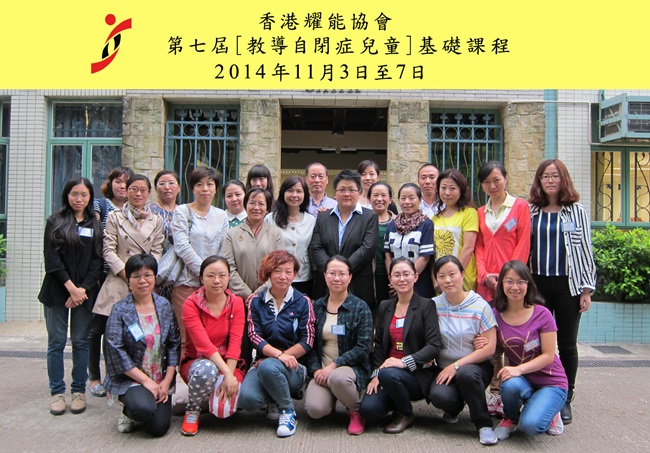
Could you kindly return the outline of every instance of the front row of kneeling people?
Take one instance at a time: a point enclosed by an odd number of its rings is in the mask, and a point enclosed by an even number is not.
[[[333,412],[337,400],[345,406],[349,415],[348,434],[363,434],[366,423],[377,423],[392,413],[384,432],[401,433],[414,422],[413,401],[424,399],[443,411],[442,423],[456,423],[466,403],[482,444],[493,445],[518,429],[529,435],[544,433],[559,435],[564,431],[559,413],[566,400],[568,389],[566,374],[555,351],[557,326],[549,311],[543,306],[528,267],[518,260],[506,263],[498,276],[493,309],[479,294],[463,289],[464,269],[458,258],[449,255],[434,262],[433,275],[443,294],[432,299],[420,297],[413,289],[419,277],[413,262],[403,256],[391,261],[388,278],[396,296],[380,302],[373,335],[373,316],[367,304],[347,290],[352,280],[351,263],[339,254],[328,259],[324,275],[329,294],[313,302],[291,285],[301,266],[297,258],[285,251],[273,251],[263,258],[257,275],[266,288],[251,297],[247,309],[242,299],[228,290],[230,271],[227,259],[210,255],[200,267],[200,287],[188,297],[181,312],[188,338],[184,354],[180,358],[180,334],[171,304],[154,292],[158,261],[150,254],[134,255],[127,261],[125,271],[131,293],[114,306],[106,327],[106,391],[125,406],[117,428],[126,433],[139,424],[154,437],[166,434],[171,422],[171,402],[177,366],[188,387],[188,402],[181,430],[184,435],[197,434],[201,411],[208,399],[210,412],[223,419],[240,410],[265,410],[266,419],[277,421],[277,435],[284,438],[294,434],[298,423],[293,399],[304,395],[305,412],[315,420]],[[494,429],[484,393],[494,374],[491,359],[498,345],[505,353],[509,363],[498,372],[505,417]],[[242,353],[242,339],[248,337],[256,355],[248,371]]]

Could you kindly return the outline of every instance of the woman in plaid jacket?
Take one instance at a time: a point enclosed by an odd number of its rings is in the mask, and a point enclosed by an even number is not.
[[[142,423],[145,431],[154,437],[161,437],[168,431],[171,421],[171,399],[168,395],[172,392],[175,376],[175,368],[179,365],[180,347],[180,334],[171,304],[165,299],[153,293],[156,281],[157,261],[152,254],[140,254],[132,256],[126,263],[125,271],[131,293],[126,297],[115,304],[107,322],[105,351],[107,376],[104,382],[104,388],[124,405],[123,413],[118,422],[118,431],[129,432],[134,428],[134,422]]]
[[[359,412],[361,399],[359,394],[366,388],[371,370],[369,358],[372,334],[372,313],[365,302],[348,292],[348,286],[352,277],[349,259],[336,254],[326,262],[325,279],[329,291],[328,295],[314,302],[315,321],[315,337],[314,346],[307,356],[308,370],[312,378],[307,388],[305,400],[305,407],[309,416],[316,420],[332,413],[337,399],[348,408],[350,419],[348,433],[352,435],[364,433],[365,423]]]

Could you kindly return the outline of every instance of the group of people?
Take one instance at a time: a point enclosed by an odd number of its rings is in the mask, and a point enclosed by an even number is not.
[[[348,434],[357,435],[390,414],[386,433],[401,433],[415,421],[411,402],[424,399],[441,410],[444,423],[455,423],[466,403],[482,444],[493,445],[518,429],[530,435],[546,432],[558,436],[572,419],[571,407],[578,365],[577,334],[581,314],[588,310],[596,280],[588,218],[564,164],[557,159],[544,161],[537,170],[528,202],[506,192],[508,176],[501,162],[485,162],[477,176],[489,201],[476,211],[467,179],[455,168],[441,173],[430,163],[420,167],[417,183],[404,183],[397,192],[398,211],[391,186],[380,180],[379,166],[373,161],[361,161],[357,171],[344,170],[333,178],[334,199],[325,194],[329,181],[325,165],[310,163],[304,177],[291,175],[282,182],[275,200],[270,170],[261,164],[250,168],[246,184],[234,179],[221,187],[225,210],[213,206],[221,178],[213,168],[196,167],[187,178],[195,201],[178,205],[180,182],[177,173],[164,169],[154,179],[157,202],[149,202],[152,186],[148,178],[122,166],[113,170],[102,187],[102,197],[95,198],[92,185],[85,177],[69,180],[63,189],[63,208],[47,220],[44,243],[46,273],[39,299],[43,303],[48,335],[47,363],[53,416],[66,412],[63,354],[69,322],[73,354],[70,411],[83,413],[87,380],[92,395],[122,402],[118,431],[129,432],[139,425],[154,437],[164,435],[170,427],[176,372],[188,386],[188,401],[181,429],[183,435],[196,435],[202,409],[224,418],[239,410],[264,410],[266,418],[277,422],[278,437],[293,436],[298,423],[293,399],[304,397],[305,412],[315,420],[332,412],[338,399],[349,413]],[[100,353],[105,357],[106,378],[101,379]],[[495,428],[490,415],[504,417]],[[173,261],[174,272],[161,270]]]

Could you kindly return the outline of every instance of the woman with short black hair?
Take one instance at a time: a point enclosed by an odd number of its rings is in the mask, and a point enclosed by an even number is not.
[[[158,267],[156,258],[152,254],[142,253],[130,257],[125,264],[124,271],[131,293],[113,306],[106,328],[106,376],[103,387],[125,406],[118,422],[118,430],[123,433],[132,431],[136,423],[141,423],[145,431],[154,437],[163,436],[168,430],[171,423],[171,395],[175,380],[175,370],[180,358],[180,336],[172,307],[167,300],[154,293]]]

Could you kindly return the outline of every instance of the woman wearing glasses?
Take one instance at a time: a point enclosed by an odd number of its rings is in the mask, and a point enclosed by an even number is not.
[[[561,412],[564,425],[572,422],[571,402],[574,396],[574,389],[578,366],[577,338],[581,314],[589,309],[591,302],[591,292],[595,290],[596,280],[596,271],[591,242],[591,233],[589,217],[583,206],[579,202],[579,194],[575,189],[566,166],[559,159],[551,159],[541,163],[537,170],[530,192],[531,217],[532,231],[530,265],[534,280],[546,303],[546,307],[554,314],[558,327],[557,335],[559,355],[568,379],[568,398]]]
[[[163,436],[169,429],[171,422],[171,400],[170,391],[174,387],[176,368],[179,364],[180,352],[180,337],[173,310],[167,300],[153,293],[156,281],[157,259],[150,254],[142,253],[131,256],[126,262],[123,272],[131,293],[114,305],[106,327],[106,370],[105,388],[125,406],[118,422],[118,431],[125,433],[132,431],[136,423],[140,423],[145,431],[153,437]]]
[[[525,433],[532,436],[545,432],[551,435],[561,435],[564,430],[559,412],[565,403],[568,390],[567,376],[555,351],[557,336],[557,327],[552,315],[544,306],[528,268],[523,262],[515,260],[505,263],[500,273],[494,299],[495,308],[493,309],[498,325],[497,341],[499,346],[503,348],[510,364],[500,370],[499,376],[502,380],[501,389],[504,406],[505,417],[494,431],[500,440],[505,440],[518,428]]]
[[[372,356],[373,372],[361,405],[361,415],[369,422],[377,422],[392,410],[392,420],[383,430],[387,433],[401,433],[411,425],[415,419],[411,401],[425,399],[434,376],[434,368],[430,365],[438,356],[441,345],[441,339],[436,308],[430,299],[423,298],[414,291],[414,285],[418,278],[415,266],[408,258],[401,257],[392,261],[389,271],[389,275],[392,286],[396,293],[396,297],[381,302],[377,319]]]
[[[364,433],[365,423],[359,412],[361,400],[360,394],[366,388],[371,369],[369,356],[372,336],[372,314],[366,303],[348,292],[348,287],[352,278],[350,262],[344,257],[336,254],[327,261],[325,276],[329,295],[314,302],[315,322],[315,339],[313,348],[307,355],[307,366],[312,379],[307,388],[305,398],[305,408],[310,418],[319,419],[328,415],[333,411],[337,399],[347,408],[349,415],[348,435],[358,435]]]
[[[125,263],[133,255],[143,253],[151,253],[158,261],[162,254],[164,236],[161,219],[152,213],[148,202],[151,186],[149,179],[141,174],[135,174],[127,181],[127,201],[122,208],[108,214],[103,245],[103,256],[110,269],[106,280],[102,286],[93,309],[94,316],[89,341],[89,371],[91,387],[100,383],[100,362],[101,338],[106,328],[106,322],[114,304],[129,294],[128,280],[125,271]]]

